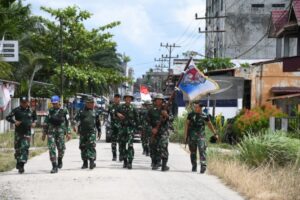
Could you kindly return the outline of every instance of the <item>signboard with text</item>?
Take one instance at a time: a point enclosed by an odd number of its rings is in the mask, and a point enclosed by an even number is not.
[[[0,40],[0,60],[7,62],[18,62],[19,60],[19,48],[18,41],[8,40]]]

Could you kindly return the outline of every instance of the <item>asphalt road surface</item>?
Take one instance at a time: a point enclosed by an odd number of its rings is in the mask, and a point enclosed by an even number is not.
[[[142,155],[141,143],[134,143],[135,153],[135,157],[132,170],[123,169],[121,162],[112,161],[110,144],[103,141],[97,143],[97,167],[93,170],[87,169],[81,170],[82,163],[78,146],[79,140],[73,140],[67,143],[66,151],[63,168],[56,174],[50,174],[51,167],[48,152],[33,158],[25,165],[25,174],[19,175],[16,169],[5,173],[0,173],[0,200],[10,199],[33,200],[65,200],[69,199],[76,200],[98,200],[102,199],[113,200],[142,200],[147,199],[152,200],[177,200],[181,199],[188,200],[240,200],[244,198],[226,186],[216,177],[207,174],[203,174],[192,172],[188,153],[183,148],[176,144],[170,144],[169,148],[170,156],[169,161],[170,171],[166,172],[156,171],[151,170],[150,165],[150,158]]]

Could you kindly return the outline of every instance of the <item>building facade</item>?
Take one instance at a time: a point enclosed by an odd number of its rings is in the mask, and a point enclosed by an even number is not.
[[[278,10],[285,9],[289,4],[290,0],[231,0],[206,0],[206,30],[202,32],[206,33],[206,42],[205,55],[208,57],[223,57],[245,59],[274,59],[276,56],[276,39],[268,38],[268,33],[271,17],[271,11],[275,9]]]

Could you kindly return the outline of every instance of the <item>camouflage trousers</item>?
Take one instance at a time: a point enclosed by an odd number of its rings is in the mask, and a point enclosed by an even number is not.
[[[159,145],[158,141],[159,143],[159,138],[155,136],[151,136],[149,145],[150,151],[150,155],[152,162],[152,163],[156,163],[161,160],[161,158],[159,154],[159,147],[158,143]]]
[[[160,160],[161,160],[167,163],[169,155],[168,148],[169,138],[168,133],[162,130],[158,132],[157,136],[152,136],[150,146],[150,154],[153,162],[160,162]]]
[[[125,160],[126,158],[129,163],[132,163],[134,156],[134,151],[133,142],[134,136],[133,138],[134,130],[132,127],[127,127],[125,126],[124,128],[123,126],[119,136],[120,146],[119,146],[121,154]]]
[[[112,127],[111,140],[111,147],[113,155],[116,155],[117,149],[118,138],[119,132],[119,127],[115,126],[116,127]],[[120,144],[119,146],[119,154],[120,152]]]
[[[50,131],[49,131],[47,136],[48,138],[48,146],[50,158],[51,162],[55,162],[57,161],[57,157],[62,159],[64,157],[65,149],[65,132],[62,128],[58,128]],[[58,152],[58,157],[56,153],[56,152],[56,148]]]
[[[30,145],[31,137],[30,132],[29,130],[27,134],[15,132],[14,145],[15,150],[15,154],[14,155],[17,162],[19,163],[21,162],[26,163],[28,159]]]
[[[141,139],[143,150],[144,151],[149,152],[150,144],[151,131],[151,127],[147,127],[142,130]]]
[[[91,159],[96,160],[96,132],[91,132],[93,133],[84,134],[80,134],[79,147],[79,148],[81,151],[81,156],[82,160],[89,160]]]
[[[190,160],[191,159],[192,166],[197,166],[197,149],[198,147],[200,158],[200,164],[206,166],[206,150],[207,146],[206,143],[205,138],[206,137],[202,136],[201,137],[197,139],[193,139],[189,140]]]

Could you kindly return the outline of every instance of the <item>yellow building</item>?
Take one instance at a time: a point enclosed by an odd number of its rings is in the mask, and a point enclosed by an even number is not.
[[[274,104],[281,108],[286,113],[290,114],[296,109],[300,110],[299,108],[300,100],[300,56],[284,58],[263,62],[253,64],[250,68],[238,68],[235,72],[235,76],[239,77],[243,77],[251,81],[251,108],[258,106],[262,106],[266,104]]]

